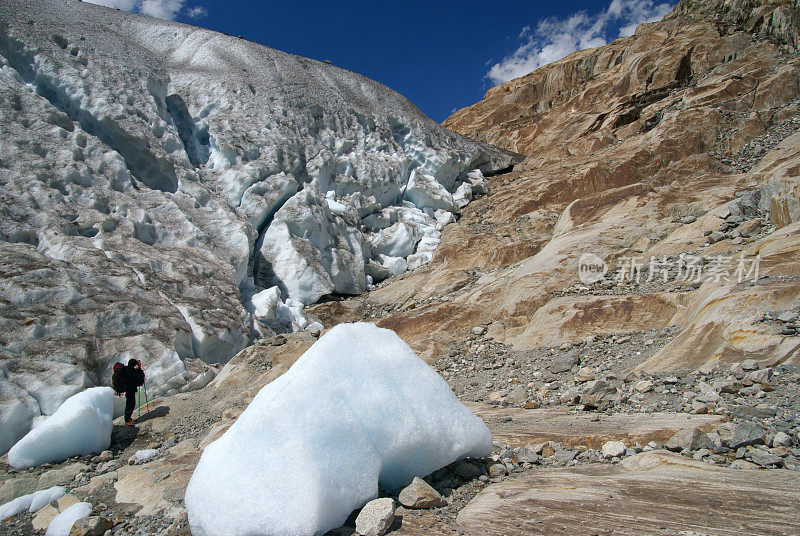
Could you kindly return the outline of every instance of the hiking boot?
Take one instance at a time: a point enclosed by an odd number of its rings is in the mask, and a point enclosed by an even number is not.
[[[135,421],[131,420],[126,420],[125,423],[126,426],[134,426]]]

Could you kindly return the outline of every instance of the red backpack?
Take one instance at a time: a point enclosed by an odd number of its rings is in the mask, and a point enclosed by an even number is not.
[[[121,363],[118,362],[114,364],[112,378],[112,387],[116,393],[121,394],[125,392],[126,388],[125,382],[125,378],[123,375],[123,369],[126,367]]]

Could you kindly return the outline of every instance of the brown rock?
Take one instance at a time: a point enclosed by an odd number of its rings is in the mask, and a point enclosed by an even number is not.
[[[71,536],[103,536],[106,531],[112,528],[113,524],[109,519],[99,516],[91,516],[86,518],[80,519],[75,522],[72,527],[69,534]]]
[[[418,509],[423,509],[442,506],[446,505],[446,500],[433,488],[423,480],[416,476],[412,482],[401,491],[398,498],[399,503],[407,508]]]

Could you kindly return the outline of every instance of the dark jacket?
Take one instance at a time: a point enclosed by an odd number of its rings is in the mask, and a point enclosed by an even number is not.
[[[121,372],[123,377],[126,392],[136,391],[138,387],[144,384],[145,377],[144,373],[141,369],[134,366],[125,366]]]

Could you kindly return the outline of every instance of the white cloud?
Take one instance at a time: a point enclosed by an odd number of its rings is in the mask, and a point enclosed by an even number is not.
[[[126,11],[133,11],[137,7],[138,1],[136,0],[86,0],[87,2],[111,8],[120,9]]]
[[[192,19],[196,19],[200,18],[207,17],[209,13],[205,7],[196,6],[191,8],[187,9],[187,13],[188,17]]]
[[[141,13],[150,16],[170,20],[174,20],[183,6],[184,0],[143,0],[140,9]]]
[[[553,17],[540,21],[534,30],[529,26],[524,27],[519,37],[523,42],[513,53],[492,66],[486,75],[493,83],[498,84],[526,74],[542,66],[560,59],[575,51],[605,45],[612,38],[631,35],[639,24],[659,20],[672,9],[672,5],[667,3],[656,4],[653,0],[612,0],[608,7],[598,14],[591,16],[584,10],[563,19]],[[612,28],[619,27],[619,35],[611,35]]]
[[[150,16],[170,20],[175,20],[185,4],[185,0],[86,0],[88,2],[112,8],[116,8],[126,11],[139,13]],[[192,18],[198,18],[209,14],[204,7],[195,7],[187,8],[187,15]]]

